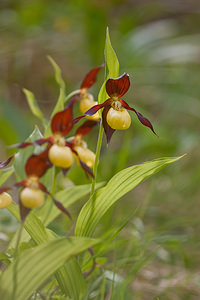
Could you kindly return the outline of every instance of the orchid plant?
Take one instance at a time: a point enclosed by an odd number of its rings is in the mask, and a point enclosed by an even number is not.
[[[114,175],[107,184],[97,182],[97,172],[98,164],[102,163],[100,153],[104,128],[108,144],[110,141],[114,131],[128,129],[131,123],[131,119],[127,110],[133,111],[141,123],[156,134],[150,121],[125,102],[122,98],[128,90],[130,85],[129,75],[125,73],[119,77],[119,65],[117,57],[111,45],[108,30],[107,32],[105,52],[105,64],[91,70],[85,77],[78,91],[72,92],[69,96],[65,96],[65,84],[58,66],[51,57],[57,81],[60,86],[60,97],[47,126],[45,122],[45,136],[37,135],[28,140],[13,146],[17,149],[17,152],[5,161],[0,163],[0,208],[9,210],[21,223],[20,228],[13,238],[15,242],[14,250],[9,255],[5,254],[3,261],[7,262],[5,270],[1,273],[0,299],[13,300],[38,299],[42,295],[47,299],[56,299],[56,295],[60,299],[71,299],[75,300],[84,299],[89,296],[92,290],[91,273],[102,282],[104,275],[104,263],[97,262],[98,250],[104,243],[105,236],[93,237],[94,231],[101,219],[111,206],[119,200],[122,196],[159,170],[180,158],[164,158],[127,168]],[[59,191],[55,191],[56,175],[61,171],[62,176],[66,178],[68,170],[73,167],[74,162],[84,170],[91,184],[78,186],[74,186],[70,189],[60,187]],[[68,216],[71,228],[68,233],[68,237],[61,237],[47,227],[60,213]],[[6,186],[5,181],[10,175],[1,179],[1,169],[8,173],[7,165],[14,161],[12,172],[18,173],[23,166],[18,160],[27,156],[28,151],[34,151],[24,160],[25,176],[11,186]],[[98,73],[104,66],[107,73],[107,75],[99,93],[98,102],[94,101],[94,96],[87,91],[96,81]],[[78,201],[84,195],[91,193],[90,197],[74,221],[68,209],[69,205]],[[94,127],[99,127],[99,136],[97,142],[96,153],[92,152],[84,140],[85,135],[90,135]],[[38,116],[43,116],[35,100],[26,90],[27,99],[33,113]],[[84,265],[88,262],[77,258],[80,252],[88,249],[91,257],[89,266],[85,272]],[[20,188],[18,204],[13,201],[9,191]],[[78,99],[82,115],[74,118],[73,111]],[[49,298],[43,295],[42,288],[46,285],[51,285]],[[74,136],[70,136],[73,128],[83,118],[89,118],[76,129]],[[27,249],[20,248],[23,242],[27,243]],[[49,199],[53,200],[54,206],[50,204]],[[105,298],[108,292],[105,288]],[[49,178],[53,178],[53,185]],[[13,249],[12,245],[8,251]],[[34,247],[31,246],[34,240]],[[23,231],[27,232],[26,236]]]

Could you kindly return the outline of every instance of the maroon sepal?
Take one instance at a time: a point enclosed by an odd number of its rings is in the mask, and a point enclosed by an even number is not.
[[[35,145],[42,145],[46,143],[52,143],[53,142],[53,138],[51,137],[47,138],[44,138],[37,140],[32,143]]]
[[[63,110],[55,114],[51,122],[51,129],[53,134],[60,134],[63,136],[67,135],[72,128],[73,126],[73,105],[70,105],[70,106]]]
[[[155,135],[157,135],[153,128],[153,127],[150,121],[141,114],[135,110],[136,109],[130,107],[124,100],[120,99],[121,104],[123,108],[133,111],[134,111],[138,118],[141,123],[145,126],[149,127]]]
[[[106,91],[107,93],[111,98],[116,97],[120,98],[121,97],[128,91],[130,84],[129,75],[126,73],[125,73],[119,77],[115,79],[111,78],[107,80],[106,85]]]
[[[104,103],[100,104],[98,104],[94,106],[84,113],[84,115],[78,117],[73,120],[73,124],[75,124],[81,119],[87,116],[89,116],[93,115],[100,109],[107,106],[108,105],[112,102],[112,99],[111,98],[107,99]]]
[[[81,85],[81,89],[88,89],[96,82],[96,78],[98,73],[103,66],[104,68],[104,64],[98,67],[93,69],[87,73]]]
[[[75,136],[84,136],[88,134],[91,130],[97,123],[99,121],[88,120],[84,122],[77,130],[75,134]]]
[[[31,156],[29,158],[26,163],[25,168],[26,174],[28,177],[31,176],[35,176],[39,178],[43,176],[48,169],[52,166],[51,162],[50,162],[48,157],[48,153],[50,146],[47,146],[47,147],[42,153],[38,154],[34,154]]]
[[[21,181],[14,184],[13,186],[14,188],[25,187],[27,186],[28,180],[27,179],[22,181]]]
[[[31,209],[26,207],[22,204],[20,200],[19,201],[20,216],[21,222],[22,224],[25,220],[25,219],[28,215],[31,210]]]
[[[80,164],[83,169],[86,173],[86,175],[90,175],[93,179],[95,178],[93,173],[91,169],[78,157],[79,159]]]
[[[42,183],[38,182],[39,186],[39,188],[49,196],[50,196],[56,206],[59,210],[65,214],[72,220],[72,218],[69,212],[60,202],[56,200],[46,188]]]
[[[6,167],[14,157],[16,155],[12,155],[12,156],[7,159],[7,160],[0,163],[0,168]]]
[[[69,108],[69,107],[74,105],[78,100],[80,96],[80,93],[77,93],[76,95],[69,100],[65,108],[65,109]]]
[[[12,190],[11,189],[10,187],[2,187],[4,188],[0,188],[0,194],[1,194],[8,191],[8,190]]]
[[[22,149],[32,145],[34,144],[31,142],[22,142],[24,143],[15,144],[8,147],[11,148],[17,148]]]
[[[110,110],[110,105],[106,107],[105,107],[102,114],[103,124],[104,129],[106,136],[107,140],[107,144],[109,144],[112,136],[115,130],[116,129],[112,129],[107,122],[107,119],[106,119],[109,108]]]
[[[94,114],[100,109],[109,105],[110,105],[110,104],[112,101],[112,99],[110,98],[108,99],[101,104],[98,104],[94,106],[87,111],[85,112],[83,116],[90,116]]]

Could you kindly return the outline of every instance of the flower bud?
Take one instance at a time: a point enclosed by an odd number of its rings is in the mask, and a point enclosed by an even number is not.
[[[7,208],[12,202],[12,197],[6,192],[4,192],[0,194],[0,208]]]
[[[108,112],[106,118],[108,125],[113,129],[124,130],[129,128],[131,123],[131,118],[129,114],[126,109],[121,108],[118,110],[116,110],[111,107]]]
[[[93,168],[95,160],[95,154],[90,150],[89,149],[78,146],[76,148],[75,146],[75,151],[77,152],[79,157],[89,168]],[[77,162],[78,163],[79,163],[77,158],[75,158]]]
[[[23,205],[28,208],[34,208],[42,206],[44,202],[44,194],[40,189],[36,189],[28,187],[27,187],[23,189],[20,194],[20,199]]]
[[[56,144],[54,144],[50,149],[48,155],[49,159],[53,165],[63,168],[67,168],[71,167],[74,161],[72,152],[70,148],[66,146],[60,146]]]
[[[83,95],[80,101],[80,110],[82,114],[83,114],[92,107],[96,105],[97,104],[99,104],[95,101],[94,100],[92,95],[87,93],[88,94]],[[87,116],[88,119],[96,121],[100,119],[100,117],[99,112],[96,112],[95,114],[91,116]]]

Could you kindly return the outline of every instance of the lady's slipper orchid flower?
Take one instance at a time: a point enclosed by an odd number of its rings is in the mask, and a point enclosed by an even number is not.
[[[74,97],[70,100],[74,103],[80,98],[80,105],[79,103],[81,113],[83,114],[89,109],[98,103],[96,102],[98,101],[94,101],[94,98],[92,94],[90,93],[88,93],[88,89],[96,82],[96,78],[98,73],[100,70],[104,65],[102,65],[98,67],[93,69],[87,73],[82,83],[80,88],[80,92]],[[87,116],[87,118],[92,120],[97,121],[100,119],[100,116],[98,112],[90,116]]]
[[[19,148],[24,148],[31,145],[42,145],[48,142],[48,145],[46,149],[48,154],[48,158],[51,163],[56,166],[62,168],[64,173],[73,165],[74,159],[73,153],[78,154],[67,141],[63,138],[69,133],[73,126],[73,102],[70,102],[64,110],[57,113],[53,116],[51,123],[51,130],[53,135],[47,138],[39,139],[32,143],[30,142],[25,142],[15,146]],[[93,174],[86,164],[81,160],[80,156],[78,156],[79,161],[81,166],[85,172],[93,177]]]
[[[43,152],[38,155],[34,154],[30,156],[26,163],[25,167],[25,171],[27,176],[27,179],[21,181],[15,184],[14,183],[14,187],[22,187],[20,194],[19,200],[20,208],[21,219],[24,220],[28,213],[29,213],[30,209],[42,206],[44,202],[44,192],[51,197],[54,203],[60,210],[66,214],[71,218],[69,213],[62,204],[55,199],[48,191],[44,185],[40,181],[40,179],[52,165],[48,158],[48,146]],[[8,187],[0,189],[0,201],[5,202],[3,203],[10,202],[7,195],[5,195],[8,190],[11,190],[11,188]]]
[[[79,164],[78,156],[91,170],[93,168],[95,160],[95,155],[92,151],[88,149],[87,144],[82,138],[90,132],[93,127],[97,124],[97,122],[92,120],[89,120],[85,122],[76,130],[75,137],[70,141],[72,149],[75,151],[75,154],[74,154],[76,162]]]
[[[131,121],[130,114],[126,111],[129,110],[135,112],[140,122],[144,125],[148,127],[152,130],[154,134],[156,134],[150,121],[144,117],[138,112],[133,108],[128,105],[121,97],[128,91],[130,84],[129,75],[125,73],[119,77],[115,79],[111,78],[107,80],[106,85],[106,91],[109,97],[104,103],[98,104],[94,106],[84,113],[84,115],[75,119],[74,124],[83,117],[91,116],[95,114],[99,109],[104,108],[102,114],[104,131],[105,131],[107,139],[107,143],[109,143],[113,133],[116,129],[123,130],[129,128]]]

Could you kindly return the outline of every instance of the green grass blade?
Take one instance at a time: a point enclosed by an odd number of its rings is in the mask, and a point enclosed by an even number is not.
[[[17,273],[16,299],[21,300],[28,299],[34,291],[58,269],[71,257],[85,250],[91,246],[97,243],[98,241],[86,238],[80,238],[74,237],[72,238],[59,238],[55,240],[44,243],[32,249],[23,252],[8,268],[3,274],[1,278],[0,299],[8,300],[12,300],[12,293],[14,285],[13,279],[15,270]]]
[[[76,225],[75,234],[79,236],[92,236],[93,233],[98,223],[102,217],[115,202],[128,192],[134,188],[138,185],[143,181],[157,172],[168,165],[180,159],[183,156],[176,158],[163,158],[130,167],[123,170],[114,175],[111,179],[106,186],[98,190],[90,200],[85,204],[80,213]]]

